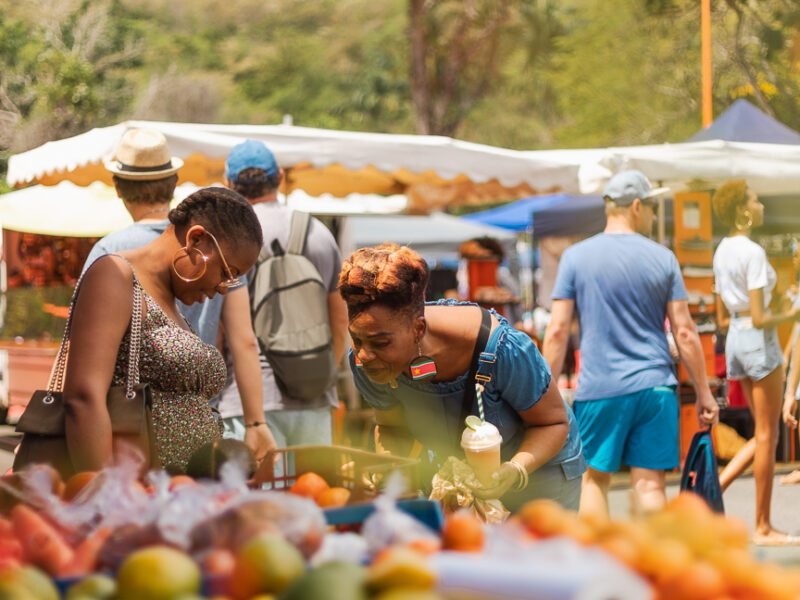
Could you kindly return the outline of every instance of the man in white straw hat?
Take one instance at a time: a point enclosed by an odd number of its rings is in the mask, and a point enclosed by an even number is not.
[[[92,249],[84,265],[84,270],[101,256],[143,246],[161,235],[170,223],[167,219],[178,178],[176,173],[184,165],[181,159],[170,155],[166,139],[161,132],[151,129],[129,129],[123,134],[113,157],[105,162],[106,169],[112,173],[116,192],[135,222],[123,230],[111,233],[98,241]],[[178,309],[206,344],[218,345],[220,322],[225,330],[227,344],[233,360],[235,377],[241,393],[242,410],[246,417],[255,421],[263,421],[261,370],[257,343],[250,319],[250,304],[247,284],[223,294],[218,294],[204,302],[187,306],[178,301]],[[265,425],[248,429],[244,440],[258,461],[277,445],[270,431]],[[216,408],[220,399],[215,397],[211,407]]]
[[[702,428],[715,423],[720,409],[709,390],[700,340],[688,308],[687,295],[678,263],[672,251],[649,239],[655,219],[656,197],[669,190],[654,187],[640,171],[630,170],[617,173],[607,184],[603,194],[606,204],[607,225],[603,232],[568,248],[562,256],[554,289],[551,320],[545,336],[543,353],[555,379],[561,374],[572,317],[577,312],[581,335],[581,365],[573,409],[577,420],[589,469],[584,475],[580,512],[608,514],[608,490],[612,474],[625,464],[630,467],[635,512],[659,510],[665,503],[665,471],[679,466],[677,385],[664,328],[667,317],[681,356],[696,390],[698,419]]]
[[[155,181],[170,178],[183,166],[183,161],[177,157],[170,157],[165,138],[159,131],[148,129],[129,129],[123,135],[112,159],[105,161],[105,168],[115,175],[115,179],[135,181]],[[173,181],[177,182],[177,175]]]

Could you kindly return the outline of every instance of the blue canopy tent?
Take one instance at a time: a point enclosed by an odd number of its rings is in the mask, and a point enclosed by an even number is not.
[[[605,224],[605,216],[603,202],[600,196],[586,195],[554,194],[550,195],[528,197],[500,207],[467,215],[461,218],[470,221],[503,228],[517,232],[523,232],[532,227],[535,237],[562,236],[597,233],[602,230]]]
[[[746,100],[738,99],[732,104],[708,127],[699,131],[687,141],[692,142],[715,140],[722,140],[732,142],[770,143],[775,144],[800,144],[800,134],[762,111]]]

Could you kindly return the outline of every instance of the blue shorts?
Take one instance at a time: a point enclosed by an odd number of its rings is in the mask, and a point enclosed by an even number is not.
[[[759,329],[753,327],[751,319],[747,317],[731,319],[725,346],[727,376],[731,379],[739,379],[748,378],[754,381],[758,381],[765,378],[783,363],[783,354],[775,328]]]
[[[658,386],[622,396],[594,400],[576,401],[572,407],[577,420],[587,463],[593,469],[605,472],[618,472],[622,464],[634,467],[656,470],[675,469],[679,464],[679,408],[674,386]]]

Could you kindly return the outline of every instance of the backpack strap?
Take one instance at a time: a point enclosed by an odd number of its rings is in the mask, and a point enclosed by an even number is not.
[[[291,217],[290,232],[287,244],[286,252],[290,254],[301,255],[303,251],[310,222],[310,214],[299,211],[293,211]]]

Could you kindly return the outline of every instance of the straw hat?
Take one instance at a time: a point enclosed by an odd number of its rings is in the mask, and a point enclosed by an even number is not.
[[[176,173],[183,165],[183,161],[177,157],[170,157],[166,140],[163,134],[158,131],[150,129],[129,129],[123,135],[115,152],[113,159],[105,161],[105,168],[112,173],[123,179],[145,181],[161,179]]]

